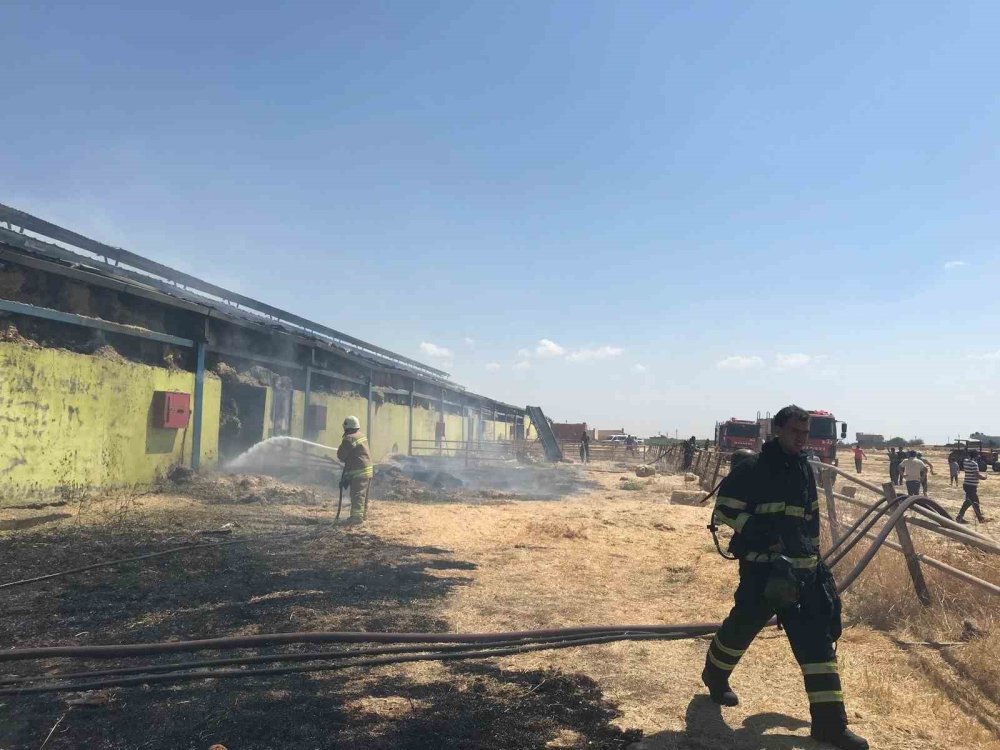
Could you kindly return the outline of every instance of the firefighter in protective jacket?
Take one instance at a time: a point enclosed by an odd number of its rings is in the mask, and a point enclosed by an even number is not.
[[[367,439],[360,431],[360,422],[356,416],[348,416],[343,423],[344,431],[343,440],[337,451],[337,458],[344,463],[344,471],[341,483],[343,489],[349,489],[351,504],[350,523],[359,524],[364,520],[366,500],[370,482],[373,476],[373,468],[367,443]]]
[[[840,636],[840,601],[831,572],[819,559],[819,507],[814,472],[802,454],[809,432],[809,413],[795,405],[780,409],[773,421],[776,437],[765,443],[759,456],[737,463],[721,484],[713,520],[730,526],[735,532],[728,550],[739,559],[740,582],[735,595],[735,605],[710,644],[702,677],[712,699],[723,706],[736,706],[739,700],[729,685],[729,676],[756,635],[776,613],[785,630],[796,659],[802,671],[809,700],[813,738],[850,750],[866,750],[869,743],[848,729],[834,643]]]

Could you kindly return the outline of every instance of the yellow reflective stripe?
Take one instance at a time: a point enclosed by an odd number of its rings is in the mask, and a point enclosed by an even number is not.
[[[816,557],[809,556],[811,557],[795,558],[789,558],[793,568],[800,569],[810,569],[816,567],[818,560]]]
[[[812,510],[818,510],[820,506],[819,500],[817,499],[812,502],[811,507]]]
[[[843,702],[844,698],[843,691],[837,690],[832,691],[821,691],[810,693],[808,692],[809,702],[812,703]]]
[[[746,651],[743,651],[732,649],[721,644],[717,635],[716,635],[713,641],[716,648],[726,654],[739,659]]]
[[[758,504],[754,509],[754,513],[761,514],[783,513],[787,505],[783,502],[776,502],[774,503],[770,503]]]
[[[836,660],[831,662],[817,663],[801,664],[801,670],[804,675],[831,674],[838,674],[838,669]]]
[[[367,443],[367,438],[365,437],[359,437],[354,440],[355,444]]]
[[[801,507],[789,505],[784,508],[784,514],[787,516],[804,517],[805,513],[805,509]]]
[[[350,479],[368,477],[373,477],[373,466],[368,466],[361,469],[349,471],[345,472],[345,477]]]
[[[734,521],[733,519],[732,526],[737,532],[741,532],[751,517],[748,513],[740,513]]]
[[[747,505],[745,502],[729,497],[719,496],[717,503],[718,506],[728,507],[738,511],[746,509]]]
[[[718,668],[724,671],[728,672],[733,670],[735,666],[734,664],[727,664],[718,660],[709,650],[708,657],[712,664]]]
[[[750,551],[745,554],[743,559],[752,562],[772,562],[775,558],[775,553],[765,552],[756,552]]]

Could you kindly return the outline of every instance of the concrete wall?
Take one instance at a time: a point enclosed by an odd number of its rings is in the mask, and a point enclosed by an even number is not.
[[[11,343],[0,343],[0,503],[17,504],[61,497],[72,497],[99,486],[123,486],[149,483],[173,465],[190,462],[192,429],[169,430],[152,427],[152,401],[154,390],[194,392],[194,374],[190,373],[49,348],[37,348]],[[202,466],[213,465],[217,460],[221,383],[209,375],[205,380],[201,449]]]
[[[13,505],[76,496],[95,488],[149,484],[176,464],[190,465],[192,429],[168,430],[152,427],[152,401],[154,391],[194,392],[194,373],[139,364],[120,358],[110,358],[0,342],[0,503]],[[290,434],[334,447],[341,442],[343,417],[356,415],[369,438],[375,462],[395,452],[409,452],[410,405],[386,401],[372,405],[373,424],[369,427],[367,401],[362,395],[311,392],[310,403],[327,407],[326,429],[304,433],[305,393],[300,390],[292,391]],[[470,421],[460,409],[449,407],[444,416],[446,441],[512,439],[514,425],[490,420],[480,423],[477,415]],[[202,429],[202,467],[217,464],[222,383],[213,375],[206,374]],[[418,400],[413,409],[413,436],[417,455],[435,453],[435,430],[439,417],[438,407]],[[273,389],[268,386],[264,403],[264,438],[270,436]],[[443,453],[461,453],[460,445],[449,445]]]
[[[395,403],[384,402],[373,405],[373,428],[369,436],[374,454],[373,459],[377,461],[386,456],[395,453],[408,453],[409,428],[409,406]]]

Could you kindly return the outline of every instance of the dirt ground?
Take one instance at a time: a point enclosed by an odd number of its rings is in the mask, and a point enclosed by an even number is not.
[[[735,580],[734,565],[718,557],[705,527],[709,510],[665,502],[684,478],[664,475],[641,481],[620,466],[594,463],[587,469],[563,466],[536,469],[546,499],[523,499],[515,492],[449,491],[441,503],[424,487],[384,483],[372,498],[369,521],[358,530],[329,525],[337,497],[320,487],[288,487],[269,479],[227,479],[219,489],[201,480],[156,494],[112,496],[84,506],[33,510],[41,522],[0,512],[0,547],[3,581],[212,538],[248,538],[250,543],[188,552],[5,591],[0,646],[117,643],[299,630],[436,631],[493,631],[581,625],[717,621],[728,612]],[[68,705],[64,695],[0,697],[0,749],[35,748],[55,748],[208,748],[216,742],[231,750],[275,748],[636,748],[819,748],[808,737],[808,710],[801,679],[782,632],[763,632],[732,677],[743,704],[723,711],[707,700],[699,679],[706,641],[616,643],[472,662],[431,663],[264,678],[209,681],[115,690],[91,707]],[[996,697],[964,687],[938,649],[900,646],[899,635],[851,623],[851,596],[839,656],[852,724],[879,749],[1000,748]],[[944,463],[930,490],[956,509],[960,500],[935,485],[948,483]],[[15,663],[8,673],[29,673],[34,667]]]

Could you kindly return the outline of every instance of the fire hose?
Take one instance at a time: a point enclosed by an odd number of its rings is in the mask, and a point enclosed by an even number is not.
[[[376,648],[298,653],[281,653],[157,664],[101,670],[7,677],[0,679],[0,695],[65,692],[222,678],[261,677],[416,662],[481,659],[628,640],[674,640],[700,637],[716,632],[721,623],[694,623],[674,625],[595,626],[496,633],[393,633],[325,632],[281,633],[153,643],[80,646],[37,647],[0,651],[0,661],[7,662],[60,658],[81,659],[113,659],[210,650],[217,651],[312,643],[342,643],[411,644]],[[842,593],[848,589],[868,565],[909,508],[925,498],[916,496],[897,498],[892,504],[884,497],[869,507],[823,557],[833,567],[888,513],[892,511],[867,550],[837,587]],[[246,669],[214,669],[276,662],[307,662],[293,665]]]

